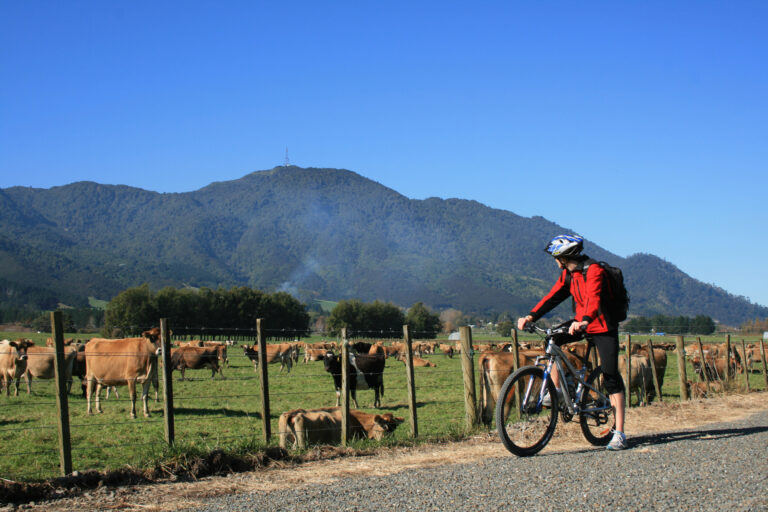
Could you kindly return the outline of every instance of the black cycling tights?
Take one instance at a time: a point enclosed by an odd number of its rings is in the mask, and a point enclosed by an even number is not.
[[[616,393],[624,392],[625,388],[618,367],[618,360],[619,344],[617,331],[608,331],[610,332],[592,335],[587,335],[587,340],[596,346],[600,359],[600,364],[605,380],[606,389],[609,395]]]

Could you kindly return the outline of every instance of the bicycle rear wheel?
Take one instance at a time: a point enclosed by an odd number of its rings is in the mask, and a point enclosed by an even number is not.
[[[498,397],[496,407],[496,419],[497,431],[504,446],[512,453],[519,456],[532,456],[545,447],[553,435],[557,423],[558,397],[552,379],[547,379],[546,386],[552,401],[551,407],[546,408],[541,405],[541,391],[544,384],[544,372],[540,367],[529,366],[518,369],[504,382]],[[521,399],[519,403],[516,397],[517,388]]]
[[[593,412],[582,412],[579,419],[582,432],[587,441],[596,446],[605,446],[610,442],[612,430],[615,428],[615,410],[612,406],[607,409]],[[607,398],[601,398],[593,391],[589,389],[585,390],[579,404],[581,410],[603,407],[611,404],[608,400],[601,368],[596,368],[589,376],[586,381],[589,384],[600,391]]]

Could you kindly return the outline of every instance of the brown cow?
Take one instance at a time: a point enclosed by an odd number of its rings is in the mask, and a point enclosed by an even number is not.
[[[762,363],[762,353],[760,347],[756,346],[749,346],[747,349],[746,366],[750,372],[753,371],[753,365],[756,363]]]
[[[191,340],[189,341],[176,341],[175,344],[178,347],[203,347],[205,343],[201,340]]]
[[[10,397],[10,387],[12,382],[15,383],[15,389],[14,396],[18,396],[18,392],[21,375],[25,373],[27,364],[27,349],[34,345],[30,340],[20,339],[15,341],[5,340],[0,341],[0,375],[2,378],[3,387],[5,387],[6,395]]]
[[[79,343],[75,345],[76,353],[72,368],[72,379],[68,383],[67,391],[71,392],[71,387],[74,377],[79,377],[81,381],[81,387],[83,399],[87,397],[86,388],[86,360],[84,351],[86,344],[84,343]],[[120,398],[116,386],[107,386],[105,399],[109,399],[110,396],[110,392],[113,392],[116,398]],[[157,389],[156,387],[155,399],[159,402]]]
[[[49,347],[53,347],[55,346],[55,342],[53,338],[49,336],[46,340],[46,346]],[[64,339],[64,346],[68,346],[73,344],[75,340],[72,338],[67,338],[69,339]]]
[[[341,440],[342,413],[339,407],[308,410],[298,409],[282,413],[279,419],[279,428],[280,446],[284,449],[288,449],[290,443],[294,448],[304,449],[311,445],[324,444],[339,444]],[[373,439],[378,440],[393,432],[398,425],[403,422],[404,418],[395,418],[391,413],[379,414],[367,413],[351,408],[349,418],[349,429],[350,439]]]
[[[620,355],[618,361],[619,371],[622,377],[625,381],[626,393],[631,394],[634,390],[637,394],[638,404],[646,404],[646,398],[654,388],[652,371],[648,357],[644,355],[631,355],[631,367],[630,382],[626,384],[626,368],[627,362],[626,355]]]
[[[661,390],[663,386],[667,363],[667,355],[665,349],[654,346],[653,351],[654,361],[659,381],[659,387]],[[637,345],[633,344],[631,355],[639,355],[644,356],[650,360],[648,349],[646,345]],[[650,388],[648,388],[648,398],[651,402],[655,397],[655,387],[653,383],[653,379],[651,379]]]
[[[709,383],[709,391],[707,391],[707,384],[704,382],[695,382],[688,380],[686,385],[689,393],[689,396],[694,399],[699,398],[707,398],[711,393],[722,392],[722,384],[719,382],[713,382]]]
[[[561,348],[565,351],[574,355],[587,364],[587,368],[591,368],[591,361],[586,361],[587,356],[589,352],[590,345],[588,343],[578,342],[574,342],[572,343],[564,344]]]
[[[270,344],[266,345],[266,363],[281,363],[280,372],[287,367],[287,373],[290,373],[293,361],[293,353],[298,351],[298,344],[288,343],[283,343],[279,344]],[[258,345],[243,345],[244,353],[253,363],[254,367],[254,371],[257,371],[259,359],[258,352]]]
[[[391,357],[398,358],[402,352],[406,351],[405,350],[404,346],[396,345],[393,344],[392,346],[383,346],[384,352],[385,357]]]
[[[143,409],[145,417],[150,417],[148,406],[148,395],[150,384],[154,384],[158,388],[157,363],[157,356],[159,349],[148,337],[139,338],[109,339],[92,339],[86,346],[87,413],[92,415],[91,400],[95,385],[96,397],[96,411],[102,413],[99,395],[102,386],[114,386],[127,385],[129,390],[131,405],[130,418],[136,418],[136,383],[142,383],[142,395]]]
[[[159,327],[154,327],[150,329],[141,333],[141,336],[150,340],[153,344],[158,345],[160,341],[161,332]],[[172,331],[169,331],[169,335],[172,335]]]
[[[205,341],[203,346],[208,347],[216,348],[219,362],[224,366],[229,366],[228,362],[227,351],[228,344],[224,342],[212,341]]]
[[[422,354],[434,354],[435,349],[437,346],[437,342],[421,342],[419,343],[421,350]]]
[[[181,380],[185,380],[185,373],[186,369],[194,370],[207,368],[211,369],[212,373],[211,378],[213,379],[217,372],[224,378],[222,370],[219,364],[219,355],[217,347],[180,347],[171,350],[171,369],[181,371]]]
[[[319,361],[323,360],[328,351],[329,350],[325,349],[305,348],[304,364],[310,361]]]
[[[381,354],[385,356],[386,359],[386,355],[387,357],[386,351],[382,342],[378,341],[369,348],[368,354],[371,355]]]
[[[481,418],[484,423],[490,424],[493,420],[498,395],[504,382],[514,370],[514,354],[509,352],[499,352],[490,351],[481,353],[478,362],[480,370],[481,404]],[[535,364],[537,357],[544,354],[544,349],[529,349],[519,351],[519,367]],[[582,362],[577,356],[567,351],[563,352],[573,366],[578,370],[582,368]]]
[[[27,385],[27,393],[31,394],[31,381],[33,377],[38,379],[47,380],[54,379],[55,375],[55,348],[51,347],[46,347],[30,346],[27,351],[27,367],[24,375]],[[76,347],[70,346],[66,346],[64,360],[64,377],[67,383],[67,392],[71,387],[73,367],[77,352]]]
[[[480,354],[478,361],[480,372],[480,388],[481,418],[484,423],[489,424],[493,421],[498,395],[504,382],[513,371],[514,363],[514,354],[506,352],[485,352]],[[531,357],[520,352],[519,359],[519,363],[520,367],[532,364],[536,361]]]
[[[737,364],[734,357],[729,358],[730,364],[726,363],[726,357],[714,357],[706,353],[702,363],[702,358],[697,355],[692,358],[691,363],[695,371],[701,380],[707,379],[711,381],[723,380],[726,376],[726,370],[729,378],[734,377],[737,369]]]
[[[448,344],[441,344],[443,343],[439,344],[439,348],[443,354],[447,355],[450,358],[452,358],[454,353],[454,349],[452,345]]]
[[[435,367],[438,366],[434,363],[420,357],[412,357],[413,367]],[[406,354],[401,354],[397,359],[406,364]]]

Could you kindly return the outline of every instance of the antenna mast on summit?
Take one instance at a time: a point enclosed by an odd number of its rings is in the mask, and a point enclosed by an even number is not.
[[[290,164],[288,149],[286,146],[285,153],[284,166],[289,168]]]

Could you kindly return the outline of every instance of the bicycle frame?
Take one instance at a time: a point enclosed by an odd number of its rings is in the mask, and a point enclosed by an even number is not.
[[[537,405],[539,409],[546,390],[546,385],[551,376],[553,365],[557,368],[560,377],[559,382],[559,389],[563,397],[568,413],[572,415],[582,413],[603,411],[611,408],[610,399],[596,388],[590,385],[580,376],[578,371],[570,362],[561,348],[556,345],[553,340],[549,338],[546,350],[546,355],[537,357],[536,366],[544,366],[544,380]],[[578,405],[586,388],[598,394],[598,399],[607,405],[600,407],[594,407],[581,410]],[[572,398],[567,386],[566,372],[573,377],[576,385],[575,395]],[[548,363],[544,365],[539,364],[542,359],[547,359]],[[526,390],[526,397],[528,397],[530,390]],[[562,363],[565,364],[565,370]]]

